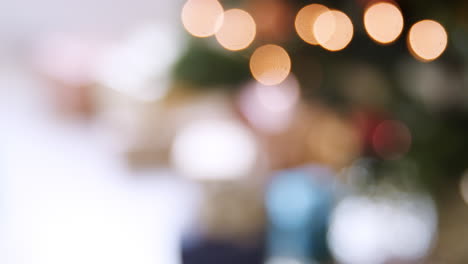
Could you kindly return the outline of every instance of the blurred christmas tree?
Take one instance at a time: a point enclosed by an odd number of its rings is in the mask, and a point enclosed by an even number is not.
[[[224,49],[211,38],[190,40],[188,49],[174,68],[174,78],[178,81],[185,82],[198,89],[229,89],[233,91],[240,89],[242,83],[251,78],[249,71],[249,59],[255,48],[268,43],[281,45],[289,53],[292,63],[291,71],[299,81],[304,102],[320,102],[333,108],[338,112],[351,118],[360,112],[360,117],[368,120],[377,118],[374,123],[388,119],[398,120],[407,125],[411,133],[411,147],[408,153],[401,158],[410,160],[418,165],[419,176],[424,184],[438,186],[441,180],[457,179],[466,167],[466,157],[468,157],[468,142],[465,138],[468,132],[468,124],[466,84],[465,62],[468,55],[467,18],[463,14],[468,12],[468,5],[463,1],[453,1],[449,3],[436,1],[415,1],[399,3],[405,22],[402,34],[396,41],[388,45],[381,45],[372,40],[366,32],[363,21],[364,12],[371,1],[364,0],[346,1],[324,1],[322,4],[330,8],[341,10],[349,16],[354,26],[354,36],[348,46],[338,52],[330,52],[318,46],[312,46],[302,40],[295,32],[294,18],[299,10],[310,3],[306,1],[258,0],[254,1],[222,1],[223,8],[240,8],[248,10],[257,23],[257,37],[249,48],[238,51],[229,51]],[[448,47],[442,56],[433,62],[420,62],[411,57],[407,47],[407,36],[411,25],[420,20],[429,18],[436,20],[445,26],[449,36]],[[374,150],[366,150],[368,155],[381,159]],[[369,130],[362,133],[374,133],[375,125],[365,128]],[[371,149],[372,142],[364,142]]]
[[[278,168],[302,165],[313,161],[339,169],[348,166],[356,150],[351,144],[343,143],[343,138],[352,138],[354,132],[348,128],[350,123],[358,130],[361,147],[361,155],[366,161],[370,176],[363,185],[371,185],[377,182],[388,182],[412,190],[429,190],[442,209],[450,201],[458,199],[453,193],[459,193],[459,183],[464,171],[468,168],[468,69],[466,63],[468,59],[468,7],[467,1],[384,1],[358,0],[320,1],[321,5],[340,12],[335,13],[335,26],[349,18],[352,32],[342,31],[340,37],[351,34],[349,41],[341,39],[341,46],[328,46],[319,35],[307,36],[307,31],[318,33],[325,27],[315,28],[319,22],[326,26],[326,14],[311,9],[304,13],[316,20],[312,25],[302,25],[298,15],[304,7],[314,4],[309,1],[266,0],[220,1],[225,9],[240,8],[250,13],[256,23],[256,39],[238,51],[227,47],[220,40],[220,36],[191,39],[185,53],[174,67],[173,78],[187,89],[223,89],[236,96],[246,88],[244,84],[255,78],[262,83],[254,71],[250,72],[252,54],[267,43],[281,46],[289,55],[291,63],[291,73],[300,84],[301,103],[312,108],[297,115],[294,127],[285,134],[285,138],[273,137],[267,140],[289,159],[279,163]],[[371,6],[380,3],[390,5],[397,14],[401,11],[401,31],[385,23],[367,24],[364,19]],[[302,136],[303,127],[313,131],[322,131],[315,133],[313,148],[321,150],[324,144],[333,150],[318,154],[312,151],[305,155],[309,159],[302,159],[290,153],[290,149],[301,149],[311,145]],[[417,27],[426,29],[436,24],[435,39],[427,38],[417,44]],[[441,210],[441,222],[447,226],[454,222],[445,215],[453,215],[456,209]],[[449,244],[458,243],[442,230],[440,239]],[[249,28],[238,28],[234,25],[229,29],[240,37]],[[380,34],[394,30],[394,38],[389,40]],[[287,68],[274,65],[276,74]],[[378,13],[373,15],[374,19],[389,18]],[[279,62],[271,59],[268,63],[274,64]],[[348,152],[338,158],[339,152]],[[443,249],[435,254],[443,255]],[[424,46],[420,51],[416,45]]]

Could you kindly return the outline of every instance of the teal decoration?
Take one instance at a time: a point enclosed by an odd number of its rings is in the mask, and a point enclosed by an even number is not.
[[[334,203],[333,180],[334,176],[332,171],[326,168],[317,166],[310,166],[296,169],[282,171],[276,174],[268,188],[266,195],[266,208],[269,221],[268,244],[268,252],[271,257],[284,257],[310,261],[315,260],[323,260],[329,257],[326,238],[329,217]]]

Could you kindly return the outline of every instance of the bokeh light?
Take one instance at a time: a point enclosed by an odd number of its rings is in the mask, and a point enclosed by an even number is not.
[[[295,21],[295,25],[296,31],[300,38],[306,42],[313,45],[317,45],[319,44],[314,35],[313,27],[316,20],[321,14],[330,10],[326,6],[319,4],[312,4],[304,7],[299,11],[296,17]]]
[[[155,24],[150,24],[139,27],[120,42],[116,43],[103,55],[95,69],[95,77],[98,83],[106,88],[110,88],[123,94],[142,101],[151,101],[162,98],[167,93],[169,86],[169,70],[181,51],[180,42],[177,35],[171,27]],[[157,60],[147,59],[149,58],[158,58]]]
[[[181,16],[183,25],[188,32],[194,36],[199,37],[208,37],[214,35],[220,28],[223,22],[223,15],[224,11],[222,5],[216,0],[188,0],[183,7]]]
[[[238,122],[225,120],[199,120],[189,124],[177,133],[172,149],[171,156],[171,161],[176,169],[184,176],[197,179],[206,180],[228,180],[246,176],[253,167],[257,159],[257,146],[253,134]]]
[[[447,33],[444,27],[439,23],[435,21],[431,20],[423,20],[414,24],[411,28],[409,32],[408,39],[408,47],[411,53],[416,59],[426,62],[434,60],[438,58],[445,50],[447,45],[448,39]]]
[[[436,233],[437,223],[437,215],[433,201],[430,197],[404,193],[396,193],[398,198],[370,197],[356,196],[347,198],[338,204],[332,216],[330,230],[328,235],[329,245],[333,254],[339,263],[356,264],[381,264],[399,260],[403,263],[420,259],[426,255],[430,249]]]
[[[345,118],[325,110],[322,110],[315,118],[313,127],[309,131],[305,142],[307,145],[309,159],[313,160],[322,164],[325,164],[333,168],[338,170],[350,164],[361,152],[361,143],[357,128],[350,121]]]
[[[404,123],[397,121],[391,120],[387,120],[380,123],[375,129],[373,133],[372,140],[373,147],[376,153],[381,157],[385,159],[396,159],[400,157],[408,152],[410,148],[412,139],[411,133],[408,127]]]
[[[318,43],[324,48],[330,51],[338,51],[343,49],[349,44],[352,39],[354,32],[353,25],[349,17],[344,13],[340,11],[336,10],[330,10],[332,11],[327,11],[318,16],[314,24],[313,31],[314,29],[314,35]]]
[[[397,6],[392,3],[386,2],[379,2],[381,3],[376,3],[367,8],[364,15],[364,24],[366,31],[371,38],[377,42],[383,44],[387,44],[392,42],[398,38],[402,31],[404,23],[402,14],[400,10]]]
[[[299,83],[292,73],[285,81],[280,84],[271,86],[267,86],[257,82],[252,82],[247,85],[241,94],[239,100],[240,100],[239,105],[241,111],[247,120],[254,128],[266,133],[278,133],[287,129],[292,120],[297,105],[299,100],[300,94]]]
[[[273,86],[265,86],[260,84],[256,86],[256,95],[259,101],[263,108],[267,109],[271,112],[277,113],[286,112],[293,108],[299,99],[299,90],[298,83],[294,76],[279,85]]]
[[[256,25],[254,20],[251,15],[247,12],[243,10],[239,9],[232,9],[224,12],[224,18],[222,26],[216,34],[216,38],[219,43],[226,49],[235,51],[245,49],[251,44],[255,37],[256,33]]]
[[[290,72],[291,68],[291,61],[289,56],[287,52],[281,47],[277,45],[268,44],[260,47],[255,50],[250,59],[250,69],[253,76],[256,80],[265,85],[276,85],[282,82],[286,79]]]

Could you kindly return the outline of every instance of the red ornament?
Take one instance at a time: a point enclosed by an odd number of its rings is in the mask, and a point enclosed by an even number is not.
[[[400,157],[408,152],[410,148],[412,138],[411,133],[407,126],[403,123],[399,121],[393,120],[387,120],[380,123],[375,129],[373,133],[372,142],[374,150],[381,158],[388,159],[396,159]]]

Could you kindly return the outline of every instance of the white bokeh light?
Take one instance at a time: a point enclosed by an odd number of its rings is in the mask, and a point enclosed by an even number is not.
[[[96,78],[99,83],[104,86],[118,91],[124,94],[140,100],[151,101],[158,99],[164,96],[167,92],[170,78],[169,73],[170,68],[178,56],[181,49],[177,35],[172,27],[154,24],[150,24],[137,29],[123,41],[113,46],[102,58],[96,69]]]
[[[247,85],[240,97],[240,101],[239,103],[241,111],[251,125],[263,132],[270,133],[278,133],[284,131],[288,126],[292,120],[295,111],[299,101],[300,94],[299,83],[293,75],[290,75],[285,81],[280,84],[271,86],[267,86],[257,82],[252,82]]]
[[[253,135],[244,127],[240,124],[234,121],[222,120],[200,120],[189,124],[181,129],[176,136],[173,146],[171,156],[171,160],[174,166],[185,176],[192,178],[210,180],[221,180],[234,179],[239,177],[246,176],[253,167],[257,157],[257,146]]]
[[[328,236],[329,244],[333,254],[339,263],[354,264],[379,264],[394,259],[407,261],[420,259],[426,255],[430,249],[436,232],[436,212],[433,202],[430,198],[400,195],[408,199],[391,199],[360,197],[349,197],[342,201],[336,208],[332,217],[330,230]]]

